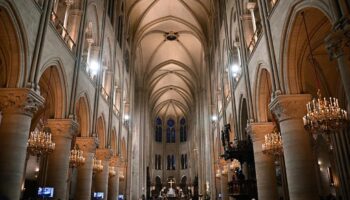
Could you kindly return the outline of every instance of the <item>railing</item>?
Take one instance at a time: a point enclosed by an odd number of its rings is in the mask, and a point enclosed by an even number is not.
[[[119,119],[120,113],[116,105],[114,103],[113,108],[113,110],[116,114]]]
[[[256,45],[260,35],[262,31],[262,29],[261,24],[257,23],[256,26],[256,31],[254,33],[248,46],[249,52],[251,53],[254,49]]]
[[[69,34],[68,30],[65,28],[61,20],[60,21],[56,13],[52,11],[51,14],[51,21],[56,29],[56,30],[60,35],[61,37],[64,41],[68,47],[72,52],[75,52],[76,50],[76,45],[74,41]]]
[[[101,86],[101,94],[105,99],[107,102],[109,99],[109,95],[103,86],[102,88]]]
[[[277,4],[277,2],[280,0],[271,0],[268,2],[269,6],[268,4],[269,10],[269,14],[270,14]]]

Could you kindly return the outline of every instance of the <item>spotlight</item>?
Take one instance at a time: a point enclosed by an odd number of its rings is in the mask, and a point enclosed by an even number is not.
[[[217,121],[218,119],[219,118],[215,115],[214,115],[211,117],[212,121]]]
[[[125,120],[129,120],[130,118],[130,116],[126,114],[124,117]]]
[[[241,70],[241,69],[237,64],[233,64],[231,67],[232,76],[235,77],[236,77],[240,74]]]
[[[99,69],[99,65],[97,61],[91,61],[90,65],[89,65],[91,72],[92,75],[97,75]]]

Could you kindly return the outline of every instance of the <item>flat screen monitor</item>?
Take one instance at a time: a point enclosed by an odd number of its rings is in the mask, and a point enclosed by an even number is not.
[[[118,195],[118,200],[124,200],[124,195]]]
[[[38,190],[38,196],[41,197],[52,198],[54,194],[54,188],[52,187],[39,187]]]
[[[103,199],[104,197],[104,193],[102,192],[94,192],[93,195],[93,199],[96,200]]]

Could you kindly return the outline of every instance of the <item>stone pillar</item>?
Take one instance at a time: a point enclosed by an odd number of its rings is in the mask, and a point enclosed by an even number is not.
[[[340,30],[336,31],[338,32],[334,32],[329,35],[326,39],[326,41],[327,49],[331,57],[332,58],[337,60],[338,67],[347,99],[348,104],[350,104],[350,68],[348,58],[348,54],[346,54],[344,49],[346,45],[350,42],[350,39],[345,36],[347,34],[350,34],[350,30],[346,33],[346,31]]]
[[[114,156],[111,158],[110,165],[111,166],[115,167],[116,173],[116,175],[115,176],[111,176],[109,177],[108,186],[108,200],[116,200],[118,196],[119,184],[118,168],[117,167],[118,157],[116,156]]]
[[[300,94],[296,95],[282,95],[278,96],[270,103],[269,107],[278,119],[281,131],[285,160],[287,179],[290,197],[291,200],[305,200],[318,199],[318,193],[316,184],[315,163],[313,152],[310,141],[311,139],[309,134],[304,128],[302,118],[306,113],[306,104],[312,97],[308,94]]]
[[[74,3],[73,0],[67,0],[65,1],[66,5],[66,8],[64,17],[63,26],[64,30],[62,30],[62,37],[65,38],[66,34],[69,34],[66,32],[67,28],[69,15],[70,8],[73,3]]]
[[[29,135],[32,117],[35,112],[37,111],[39,106],[42,106],[44,99],[38,94],[32,90],[24,88],[19,89],[1,88],[0,91],[0,111],[2,114],[2,118],[0,126],[0,145],[2,149],[0,152],[0,181],[0,191],[1,197],[13,200],[18,200],[20,196],[25,164],[27,147],[27,142]]]
[[[48,156],[48,163],[46,185],[54,188],[54,199],[62,199],[60,200],[66,199],[67,195],[67,184],[69,180],[68,174],[69,170],[69,159],[71,147],[72,138],[76,132],[78,125],[74,120],[70,119],[48,119],[48,127],[51,129],[53,142],[55,142],[56,146],[54,151]]]
[[[78,145],[79,149],[83,151],[83,155],[85,158],[85,164],[79,167],[78,168],[77,179],[77,183],[75,195],[74,199],[77,200],[90,200],[91,198],[92,177],[93,173],[93,160],[96,148],[96,139],[92,137],[81,137],[77,138],[76,143]]]
[[[265,135],[272,132],[274,128],[273,123],[269,122],[265,123],[250,123],[247,128],[247,130],[252,137],[254,153],[255,167],[257,183],[258,197],[259,200],[278,200],[278,193],[277,188],[275,168],[274,161],[271,157],[262,153],[262,145],[265,140]]]
[[[255,33],[257,29],[256,24],[256,20],[254,11],[255,9],[256,3],[254,2],[250,2],[248,3],[247,4],[247,8],[250,12],[252,20],[252,22],[253,32]],[[257,40],[257,37],[254,39]]]
[[[102,160],[103,167],[103,171],[101,172],[96,173],[94,179],[95,192],[102,192],[104,193],[104,197],[103,200],[107,200],[108,194],[108,187],[109,169],[109,165],[110,159],[112,155],[112,150],[110,149],[97,149],[96,152],[96,156],[98,160]]]

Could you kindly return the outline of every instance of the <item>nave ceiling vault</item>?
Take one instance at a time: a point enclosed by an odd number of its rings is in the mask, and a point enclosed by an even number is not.
[[[127,1],[126,7],[129,24],[129,33],[135,58],[133,60],[136,73],[137,82],[146,88],[149,101],[152,117],[161,116],[165,118],[170,117],[190,117],[195,105],[195,93],[201,80],[202,75],[206,63],[205,58],[207,43],[209,25],[210,8],[211,0],[134,0],[132,1]]]

